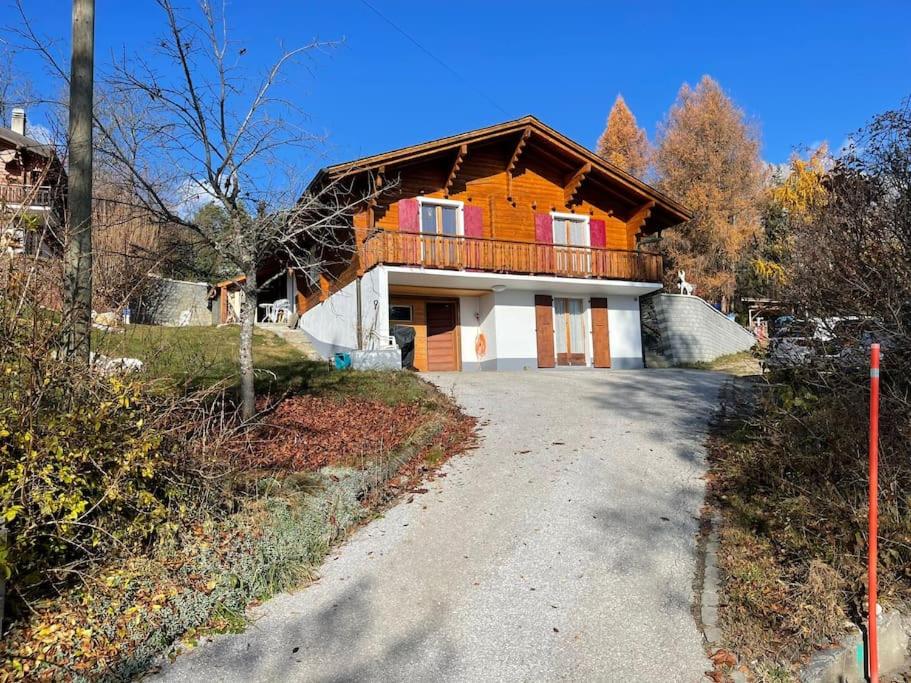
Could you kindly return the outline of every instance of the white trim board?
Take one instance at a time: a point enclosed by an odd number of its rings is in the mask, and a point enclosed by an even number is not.
[[[466,289],[490,290],[495,285],[505,285],[508,290],[547,292],[571,295],[576,294],[581,295],[604,296],[617,295],[642,296],[661,289],[663,285],[658,282],[650,282],[577,278],[567,278],[552,276],[535,276],[485,272],[457,271],[401,266],[377,266],[389,274],[389,284]]]

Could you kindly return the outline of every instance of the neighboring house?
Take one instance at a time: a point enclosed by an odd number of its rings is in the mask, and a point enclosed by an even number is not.
[[[562,366],[637,368],[643,366],[638,297],[662,288],[662,259],[659,254],[637,249],[639,240],[687,220],[691,214],[677,202],[608,163],[529,115],[517,120],[322,169],[310,185],[313,191],[334,182],[366,193],[368,185],[390,188],[354,216],[352,228],[354,251],[341,264],[314,275],[315,287],[290,274],[278,280],[276,296],[295,300],[300,324],[320,353],[387,347],[393,326],[412,326],[416,337],[413,368],[424,371],[517,369]],[[223,310],[229,306],[230,287],[222,287]]]
[[[28,137],[25,110],[17,108],[12,110],[11,128],[0,127],[0,253],[51,256],[59,252],[62,241],[63,193],[65,172],[53,147]]]

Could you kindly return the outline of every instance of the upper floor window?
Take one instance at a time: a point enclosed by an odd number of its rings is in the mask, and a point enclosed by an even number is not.
[[[552,216],[553,220],[553,242],[556,245],[577,246],[590,247],[589,218],[586,216],[553,212]]]
[[[419,198],[420,204],[420,232],[427,233],[454,236],[463,234],[462,215],[462,202],[448,200]]]

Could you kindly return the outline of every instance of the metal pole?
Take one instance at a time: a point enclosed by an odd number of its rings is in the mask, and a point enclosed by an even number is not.
[[[878,441],[880,344],[871,344],[870,363],[869,463],[869,504],[868,579],[868,649],[869,679],[874,682],[878,681],[877,604],[877,553],[878,519]]]
[[[65,306],[67,329],[66,349],[68,356],[88,364],[90,349],[92,294],[92,161],[94,22],[94,0],[72,0],[72,43],[69,112],[69,151],[67,204],[68,208],[68,230],[64,258]]]

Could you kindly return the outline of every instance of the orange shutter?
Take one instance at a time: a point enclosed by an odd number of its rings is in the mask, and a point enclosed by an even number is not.
[[[608,303],[606,298],[591,298],[592,343],[594,356],[593,363],[595,367],[604,368],[611,368],[611,360],[609,336],[608,309]]]
[[[545,368],[551,368],[555,367],[553,315],[553,298],[548,295],[535,295],[535,302],[537,350],[538,367]]]

